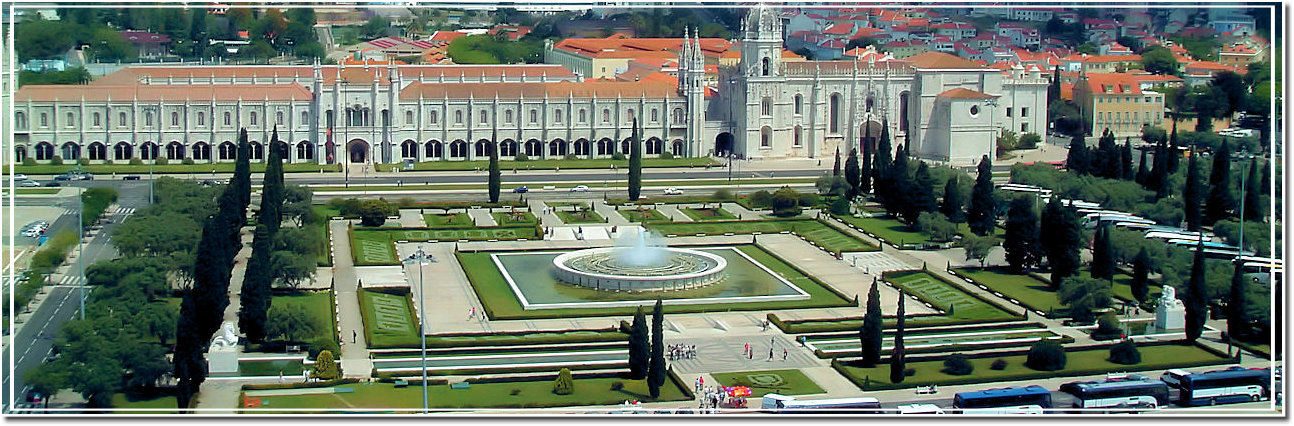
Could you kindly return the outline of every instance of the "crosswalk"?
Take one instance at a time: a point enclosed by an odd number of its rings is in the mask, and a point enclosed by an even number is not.
[[[73,286],[77,286],[86,284],[86,277],[82,276],[65,275],[59,280],[58,285]]]
[[[116,213],[117,216],[121,216],[123,219],[128,216],[134,213],[136,209],[132,208],[119,208]]]

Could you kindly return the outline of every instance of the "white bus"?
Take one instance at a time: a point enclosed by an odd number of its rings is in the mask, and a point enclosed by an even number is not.
[[[793,397],[776,394],[767,394],[762,397],[761,411],[787,414],[791,413],[810,414],[869,413],[879,413],[881,408],[880,402],[877,398],[871,397],[842,398],[814,400],[798,400]]]
[[[1167,384],[1161,380],[1143,379],[1135,380],[1117,380],[1074,382],[1064,384],[1058,389],[1062,392],[1074,395],[1073,408],[1130,408],[1153,409],[1168,405],[1169,401],[1169,392]]]
[[[1157,228],[1151,227],[1143,237],[1149,239],[1159,239],[1164,241],[1178,239],[1190,239],[1197,240],[1202,237],[1207,241],[1211,239],[1211,235],[1200,233],[1202,232],[1189,231],[1182,229],[1171,228],[1163,227]]]
[[[938,406],[934,404],[912,404],[908,405],[903,405],[897,406],[898,413],[902,415],[915,414],[944,414],[944,411]]]
[[[1191,374],[1180,378],[1179,405],[1213,405],[1221,403],[1259,401],[1269,396],[1271,369],[1248,369],[1241,367],[1232,367],[1231,369]]]
[[[1089,229],[1108,223],[1128,222],[1129,223],[1140,223],[1152,226],[1158,224],[1155,221],[1130,214],[1114,214],[1092,213],[1084,217],[1081,222],[1082,227]]]
[[[1000,185],[996,188],[1005,191],[1020,193],[1034,194],[1043,198],[1050,198],[1052,195],[1052,191],[1048,189],[1037,186],[1029,185],[1008,183]]]

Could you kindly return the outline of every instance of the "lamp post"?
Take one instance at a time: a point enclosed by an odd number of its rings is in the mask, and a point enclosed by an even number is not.
[[[1236,262],[1240,262],[1240,257],[1243,256],[1244,246],[1244,235],[1245,213],[1244,209],[1245,205],[1246,187],[1246,178],[1249,172],[1246,168],[1245,163],[1241,161],[1240,187],[1239,226],[1239,232]],[[1247,148],[1242,146],[1240,151],[1237,156],[1238,160],[1242,160],[1249,156]]]
[[[77,197],[78,205],[78,218],[77,222],[78,232],[78,249],[77,262],[80,277],[85,277],[84,264],[84,233],[83,218],[84,208],[82,195],[78,193]],[[79,294],[79,319],[85,320],[85,302],[86,296],[85,292],[88,284],[88,279],[87,282],[81,284]]]
[[[421,355],[421,376],[423,399],[423,413],[426,414],[428,409],[427,360],[425,337],[425,322],[424,318],[425,314],[424,305],[425,294],[423,286],[423,267],[429,263],[437,262],[434,256],[426,253],[420,245],[418,249],[404,260],[405,265],[417,265],[419,274],[419,279],[418,283],[419,289],[418,305],[419,315],[418,319]]]
[[[990,107],[989,125],[991,126],[990,133],[989,148],[987,154],[991,161],[996,159],[996,131],[999,126],[994,122],[995,118],[993,114],[998,106],[998,102],[996,98],[990,98],[985,103],[986,107]]]

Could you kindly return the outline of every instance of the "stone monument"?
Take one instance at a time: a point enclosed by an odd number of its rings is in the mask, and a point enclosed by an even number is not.
[[[238,359],[238,336],[236,323],[227,320],[213,338],[207,356],[209,372],[212,376],[220,375],[237,375],[239,370]]]
[[[1154,330],[1159,333],[1184,329],[1185,319],[1185,310],[1183,302],[1175,297],[1175,290],[1173,286],[1166,285],[1162,287],[1162,293],[1156,309],[1156,319],[1154,325]]]

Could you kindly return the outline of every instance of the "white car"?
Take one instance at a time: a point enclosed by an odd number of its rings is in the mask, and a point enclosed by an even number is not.
[[[42,185],[38,182],[33,180],[20,180],[22,181],[17,181],[16,185],[20,187],[39,187]]]
[[[668,188],[664,190],[664,194],[667,195],[682,195],[683,193],[682,191],[676,188]]]
[[[571,188],[569,192],[588,192],[589,188],[587,185],[578,185]]]
[[[16,181],[24,181],[30,179],[24,174],[18,173],[20,174],[14,174],[12,178]]]

